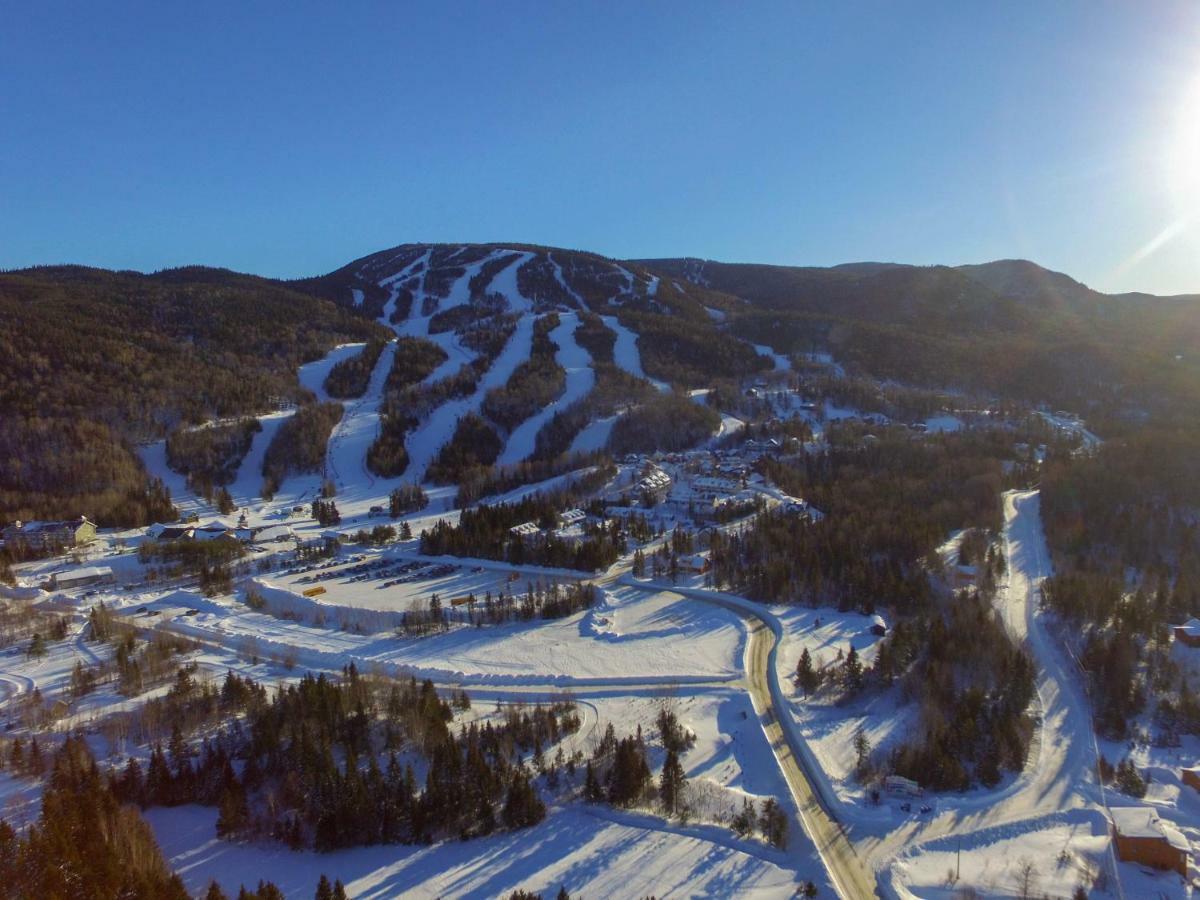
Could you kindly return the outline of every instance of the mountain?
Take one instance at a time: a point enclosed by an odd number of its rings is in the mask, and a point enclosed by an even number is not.
[[[946,388],[977,390],[1034,402],[1043,401],[1109,416],[1170,409],[1200,398],[1200,301],[1189,297],[1109,296],[1094,291],[1066,276],[1019,259],[956,267],[867,263],[827,268],[734,264],[678,258],[638,261],[664,277],[690,277],[716,291],[731,294],[749,304],[732,322],[733,332],[761,344],[769,342],[779,351],[827,349],[852,368],[874,376]]]
[[[324,276],[285,282],[199,266],[146,274],[64,266],[0,273],[0,520],[88,514],[105,524],[135,524],[170,513],[138,446],[172,436],[171,449],[198,484],[257,492],[269,458],[272,484],[318,468],[340,481],[347,466],[372,478],[457,482],[484,477],[494,463],[548,466],[568,450],[594,446],[675,447],[710,427],[705,415],[669,388],[729,387],[774,365],[754,344],[783,353],[830,352],[850,375],[1070,407],[1111,428],[1147,416],[1190,415],[1200,401],[1200,303],[1193,297],[1108,296],[1024,260],[955,267],[866,262],[825,268],[721,263],[691,258],[619,261],[582,251],[521,244],[404,244],[361,257]],[[284,429],[277,414],[266,433],[250,421],[197,433],[198,423],[271,415],[284,402],[306,411]],[[242,459],[253,459],[255,471],[240,472]],[[608,430],[583,432],[602,420]]]

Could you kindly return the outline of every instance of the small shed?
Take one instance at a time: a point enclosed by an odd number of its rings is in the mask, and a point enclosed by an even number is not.
[[[1176,872],[1186,879],[1191,845],[1180,832],[1168,823],[1162,821],[1154,810],[1148,807],[1111,808],[1113,840],[1120,860]]]
[[[868,629],[871,634],[878,636],[885,636],[888,631],[888,627],[882,616],[876,614],[871,617],[870,624]]]

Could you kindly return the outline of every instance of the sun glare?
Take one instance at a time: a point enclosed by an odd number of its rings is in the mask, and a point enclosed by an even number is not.
[[[1174,132],[1168,151],[1167,167],[1168,189],[1177,213],[1189,219],[1200,214],[1200,76],[1192,81],[1177,110]]]

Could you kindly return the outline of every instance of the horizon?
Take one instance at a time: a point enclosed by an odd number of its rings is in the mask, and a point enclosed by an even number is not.
[[[465,5],[454,22],[428,8],[398,12],[384,4],[363,3],[336,13],[304,5],[275,18],[230,3],[208,17],[136,3],[117,14],[84,6],[67,18],[36,8],[15,9],[0,44],[7,136],[0,191],[17,214],[0,219],[0,267],[69,264],[148,272],[198,263],[287,280],[328,272],[401,234],[476,244],[484,234],[520,233],[538,245],[579,248],[617,259],[679,257],[821,267],[882,258],[910,265],[965,265],[951,260],[1026,259],[1106,293],[1188,294],[1200,291],[1200,141],[1195,124],[1200,118],[1200,7],[1178,1],[1156,5],[1152,16],[1125,6],[1072,3],[979,10],[938,9],[904,17],[878,2],[837,10],[766,3],[748,15],[712,3],[685,9]]]

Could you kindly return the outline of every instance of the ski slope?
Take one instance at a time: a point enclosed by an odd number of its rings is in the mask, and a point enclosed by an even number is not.
[[[492,366],[480,381],[475,392],[466,398],[453,399],[437,408],[420,426],[409,434],[405,446],[411,460],[404,480],[419,482],[424,479],[426,470],[442,446],[449,441],[460,417],[478,411],[488,390],[504,385],[518,365],[530,357],[534,317],[522,316],[518,321],[512,336]]]
[[[489,293],[497,293],[505,297],[511,312],[530,313],[533,309],[533,302],[520,293],[517,283],[517,271],[535,256],[530,252],[520,252],[515,254],[513,261],[494,276],[487,289]],[[515,251],[500,251],[504,253],[510,253]]]
[[[554,358],[566,373],[564,392],[559,398],[519,425],[512,433],[498,461],[503,466],[523,461],[533,453],[537,435],[545,424],[557,413],[586,396],[594,387],[595,375],[591,365],[591,356],[576,342],[574,334],[580,323],[577,313],[560,313],[560,324],[550,332],[549,337],[559,347]]]
[[[640,354],[637,343],[638,335],[621,324],[615,316],[601,316],[602,321],[616,336],[614,347],[614,361],[617,366],[632,375],[650,382],[661,392],[670,392],[670,387],[667,383],[649,378],[642,368]]]
[[[267,449],[281,425],[293,416],[295,411],[283,411],[264,416],[258,418],[261,430],[253,436],[251,447],[240,464],[236,478],[228,487],[229,492],[239,507],[249,506],[260,498],[263,480],[263,465]]]
[[[569,449],[570,453],[579,453],[597,451],[603,449],[607,444],[613,428],[621,414],[616,414],[605,418],[593,420],[576,435]]]
[[[753,344],[753,347],[758,355],[770,358],[773,362],[775,372],[791,370],[791,365],[790,359],[784,354],[777,353],[774,349],[767,345]]]
[[[392,367],[397,348],[397,341],[392,341],[384,349],[377,362],[363,396],[347,405],[341,421],[334,427],[326,452],[327,471],[337,488],[339,495],[349,494],[352,490],[373,487],[376,479],[368,470],[366,464],[367,451],[378,435],[385,383]]]
[[[298,370],[298,378],[302,386],[315,394],[319,402],[325,402],[332,399],[325,390],[324,385],[326,379],[331,370],[341,361],[354,357],[365,347],[365,343],[350,343],[337,346],[325,356],[318,360],[300,366]]]

